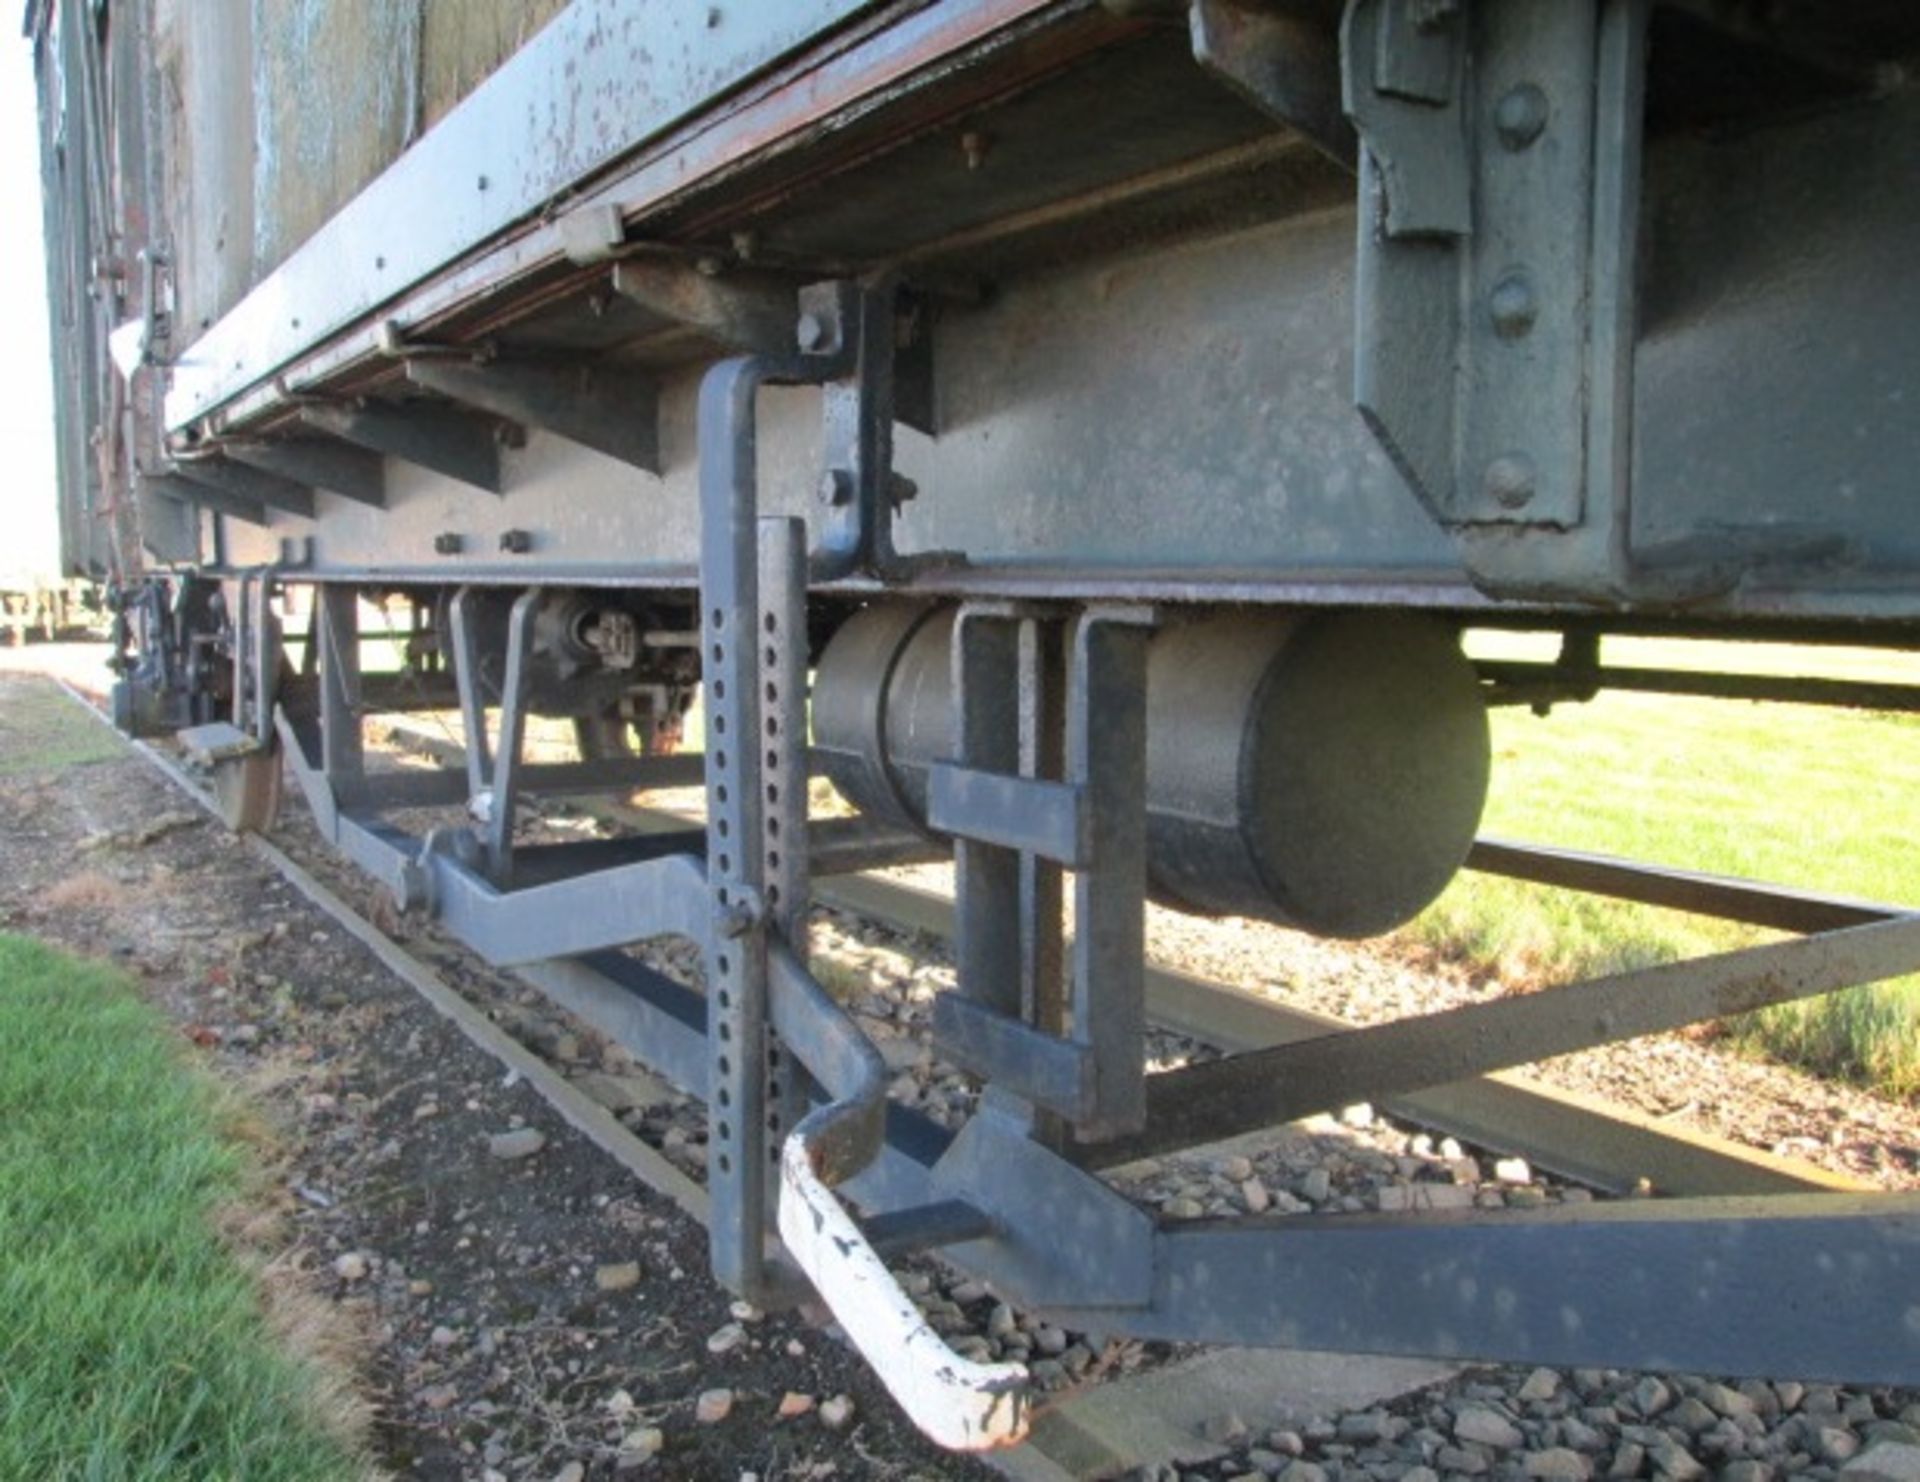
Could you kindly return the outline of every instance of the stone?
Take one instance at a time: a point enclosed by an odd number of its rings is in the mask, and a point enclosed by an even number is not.
[[[459,1335],[454,1329],[444,1326],[437,1326],[432,1329],[429,1338],[430,1345],[436,1348],[445,1349],[455,1346],[459,1341]]]
[[[1014,1332],[1017,1325],[1015,1316],[1010,1306],[1004,1302],[996,1304],[990,1312],[986,1327],[986,1335],[991,1340],[1004,1339]]]
[[[544,1148],[547,1138],[537,1128],[525,1127],[491,1135],[488,1139],[488,1150],[491,1156],[503,1160],[517,1160],[533,1156]]]
[[[1839,1476],[1844,1482],[1920,1482],[1920,1446],[1893,1441],[1878,1441],[1842,1466]]]
[[[1716,1423],[1717,1417],[1713,1410],[1696,1397],[1689,1395],[1683,1399],[1668,1412],[1665,1418],[1668,1424],[1677,1425],[1691,1433],[1696,1434],[1706,1431]]]
[[[1162,1212],[1172,1219],[1187,1220],[1200,1219],[1205,1213],[1204,1205],[1192,1198],[1182,1196],[1167,1201],[1162,1207]]]
[[[1545,1367],[1536,1367],[1517,1391],[1517,1398],[1524,1402],[1537,1403],[1552,1399],[1560,1387],[1560,1376],[1556,1371]]]
[[[1484,1452],[1478,1448],[1451,1446],[1446,1446],[1439,1449],[1434,1459],[1440,1469],[1447,1474],[1481,1475],[1489,1470],[1489,1462]]]
[[[1532,1172],[1526,1160],[1516,1157],[1497,1159],[1494,1169],[1494,1175],[1497,1182],[1509,1185],[1523,1185],[1532,1183]]]
[[[1756,1400],[1743,1391],[1718,1382],[1711,1382],[1701,1387],[1697,1397],[1719,1415],[1729,1418],[1757,1412]]]
[[[335,1259],[332,1269],[337,1277],[346,1282],[357,1282],[366,1278],[370,1270],[370,1261],[366,1254],[357,1251],[343,1254]]]
[[[428,1387],[420,1391],[416,1397],[423,1407],[432,1411],[444,1411],[458,1401],[458,1390],[453,1384],[441,1384]]]
[[[637,1070],[618,1074],[601,1071],[588,1071],[574,1078],[572,1084],[605,1109],[617,1113],[656,1106],[668,1100],[670,1093],[664,1085],[649,1074]]]
[[[1515,1449],[1523,1444],[1524,1437],[1519,1429],[1496,1411],[1485,1406],[1471,1405],[1462,1408],[1455,1418],[1453,1428],[1455,1438],[1462,1442],[1471,1442],[1503,1449]]]
[[[1615,1482],[1623,1482],[1640,1477],[1645,1468],[1646,1456],[1645,1447],[1638,1443],[1629,1441],[1621,1444],[1616,1450],[1607,1471],[1607,1477]]]
[[[1636,1411],[1642,1418],[1650,1418],[1667,1409],[1673,1402],[1672,1391],[1661,1379],[1648,1375],[1637,1383],[1632,1392],[1632,1400]]]
[[[1064,1352],[1070,1342],[1065,1331],[1056,1325],[1044,1324],[1035,1333],[1035,1346],[1044,1354],[1056,1357]]]
[[[838,1394],[819,1405],[819,1416],[821,1423],[829,1429],[837,1430],[845,1427],[854,1418],[855,1406],[851,1397],[845,1394]]]
[[[741,1346],[746,1340],[746,1332],[744,1326],[736,1321],[724,1325],[709,1336],[706,1342],[707,1351],[717,1356],[726,1354]]]
[[[1253,1176],[1254,1168],[1251,1159],[1241,1155],[1234,1155],[1222,1159],[1218,1165],[1219,1172],[1229,1181],[1235,1183],[1242,1183]]]
[[[1591,1473],[1590,1463],[1583,1454],[1565,1447],[1555,1447],[1526,1454],[1523,1464],[1525,1474],[1530,1477],[1548,1479],[1552,1482],[1585,1482]]]
[[[1312,1462],[1297,1459],[1289,1462],[1280,1473],[1280,1482],[1327,1482],[1327,1473],[1323,1468]]]
[[[1331,1175],[1325,1167],[1316,1167],[1307,1171],[1301,1180],[1300,1187],[1301,1196],[1310,1202],[1316,1204],[1325,1202],[1331,1195]]]
[[[1346,1415],[1339,1420],[1337,1431],[1340,1440],[1363,1445],[1375,1444],[1390,1437],[1390,1418],[1383,1410],[1370,1410]]]
[[[1878,1443],[1892,1443],[1909,1447],[1920,1447],[1920,1428],[1902,1421],[1874,1420],[1863,1427],[1862,1438],[1869,1450]]]
[[[577,1460],[567,1462],[554,1476],[551,1482],[584,1482],[585,1474],[584,1464]]]
[[[1664,1436],[1649,1448],[1648,1455],[1657,1473],[1672,1482],[1692,1482],[1704,1475],[1705,1468],[1686,1448],[1679,1445],[1670,1438]]]
[[[1806,1391],[1806,1385],[1796,1381],[1777,1381],[1772,1385],[1782,1412],[1790,1412],[1798,1408],[1802,1402]]]
[[[614,1293],[630,1290],[640,1284],[642,1269],[638,1261],[630,1261],[597,1266],[595,1273],[595,1286],[601,1292]]]
[[[1853,1459],[1860,1449],[1860,1442],[1852,1432],[1840,1426],[1818,1426],[1810,1437],[1815,1452],[1828,1463],[1839,1466]]]
[[[1361,1129],[1371,1127],[1375,1121],[1374,1110],[1369,1103],[1358,1103],[1343,1108],[1339,1114],[1339,1119],[1342,1124],[1352,1128]]]
[[[725,1421],[731,1413],[734,1402],[734,1392],[729,1388],[716,1388],[702,1392],[696,1399],[695,1418],[698,1423],[710,1425]]]
[[[1439,1482],[1439,1475],[1433,1468],[1422,1465],[1416,1465],[1407,1469],[1399,1478],[1399,1482]]]
[[[1773,1482],[1773,1468],[1765,1462],[1751,1459],[1738,1459],[1728,1463],[1719,1471],[1719,1482]]]
[[[1250,1213],[1258,1215],[1265,1212],[1273,1201],[1264,1183],[1258,1177],[1249,1177],[1240,1184],[1239,1190],[1243,1204]]]
[[[789,1391],[783,1395],[777,1410],[778,1418],[785,1420],[799,1417],[810,1412],[815,1408],[816,1402],[813,1396],[801,1392]]]
[[[664,1447],[664,1433],[659,1427],[647,1426],[628,1432],[620,1443],[616,1464],[629,1466],[643,1464],[657,1457]]]

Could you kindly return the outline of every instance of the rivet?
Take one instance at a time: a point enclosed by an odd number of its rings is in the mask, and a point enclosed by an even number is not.
[[[477,189],[482,192],[487,191],[490,185],[489,178],[485,175],[480,175],[477,180]]]
[[[1490,315],[1496,334],[1505,340],[1524,336],[1532,327],[1537,317],[1538,305],[1531,282],[1523,272],[1513,272],[1502,278],[1491,291],[1488,302]]]
[[[1495,125],[1498,135],[1509,150],[1518,151],[1529,147],[1545,129],[1549,111],[1546,96],[1539,87],[1529,83],[1510,89],[1496,104]]]
[[[709,7],[706,13],[706,25],[710,30],[720,26],[723,18],[722,11],[717,7]]]
[[[972,172],[980,169],[986,157],[990,141],[985,133],[969,129],[961,135],[960,143],[967,169]]]
[[[852,477],[847,470],[839,468],[829,468],[822,474],[818,488],[818,495],[821,503],[829,507],[840,507],[850,502],[854,494]]]
[[[1523,453],[1509,453],[1495,458],[1487,466],[1484,477],[1485,490],[1497,504],[1506,509],[1519,509],[1531,502],[1536,491],[1536,471],[1532,460]]]

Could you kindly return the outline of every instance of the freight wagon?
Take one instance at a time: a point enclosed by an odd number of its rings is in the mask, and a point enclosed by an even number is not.
[[[1099,1176],[1118,1163],[1584,1046],[1920,968],[1920,921],[1909,913],[1479,839],[1491,705],[1573,703],[1609,687],[1911,707],[1913,695],[1838,681],[1610,667],[1602,637],[1635,633],[1912,647],[1920,635],[1920,8],[1895,0],[33,0],[64,514],[71,561],[109,576],[126,621],[114,707],[130,730],[183,730],[241,828],[266,828],[289,775],[323,833],[395,897],[603,1026],[707,1106],[713,1274],[756,1303],[822,1298],[922,1427],[955,1447],[1013,1441],[1031,1414],[1022,1368],[968,1361],[925,1325],[886,1262],[936,1250],[1026,1305],[1111,1334],[1905,1382],[1920,1380],[1920,1220],[1907,1197],[1603,1203],[1575,1210],[1168,1224]],[[1144,1058],[1143,913],[1148,899],[1355,938],[1407,921],[1463,866],[1761,922],[1790,933],[1772,945],[1149,1075]],[[810,878],[935,857],[955,869],[958,987],[936,1003],[937,1052],[979,1079],[979,1110],[956,1132],[887,1103],[884,1062],[806,965]],[[518,836],[516,798],[669,783],[704,786],[702,829],[559,846]],[[464,715],[465,767],[400,775],[367,765],[365,716],[426,707]],[[1468,624],[1557,632],[1557,660],[1474,664],[1458,641]],[[702,982],[671,982],[619,949],[667,933],[699,945]],[[406,663],[393,673],[362,666],[362,598],[398,614]],[[579,760],[529,762],[529,716],[571,718]],[[808,818],[809,779],[825,776],[858,816]],[[427,807],[445,824],[409,833],[393,817]]]

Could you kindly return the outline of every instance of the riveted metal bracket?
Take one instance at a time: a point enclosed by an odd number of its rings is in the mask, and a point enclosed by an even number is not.
[[[1519,529],[1582,533],[1580,541],[1556,546],[1569,580],[1592,587],[1614,580],[1609,531],[1625,502],[1645,0],[1572,0],[1545,6],[1522,0],[1350,0],[1342,31],[1345,106],[1362,138],[1355,393],[1364,417],[1437,520],[1462,535],[1469,568],[1488,590],[1510,591],[1503,545]],[[1554,562],[1534,560],[1535,576]]]

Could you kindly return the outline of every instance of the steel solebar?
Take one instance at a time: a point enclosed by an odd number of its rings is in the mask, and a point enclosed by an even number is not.
[[[1483,836],[1473,843],[1465,868],[1546,885],[1798,933],[1822,932],[1891,919],[1909,913],[1901,908],[1870,901],[1794,890],[1744,879],[1652,866],[1608,856]]]
[[[1088,1161],[1107,1166],[1294,1120],[1321,1111],[1437,1086],[1571,1052],[1920,970],[1920,916],[1909,915],[1813,936],[1618,975],[1293,1043],[1155,1075],[1147,1081],[1148,1120],[1144,1132],[1088,1149]]]
[[[1152,1338],[1535,1363],[1903,1384],[1920,1383],[1920,1196],[1822,1194],[1715,1200],[1637,1200],[1519,1212],[1326,1217],[1179,1226],[1159,1232],[1152,1305],[1138,1312],[1056,1312],[1055,1320]]]

